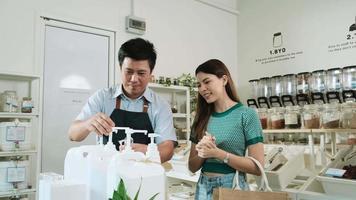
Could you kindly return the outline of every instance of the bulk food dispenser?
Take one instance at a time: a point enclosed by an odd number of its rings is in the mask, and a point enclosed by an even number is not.
[[[332,68],[327,70],[327,91],[326,96],[328,104],[329,103],[336,102],[341,103],[341,99],[340,95],[342,87],[342,69],[340,68]]]
[[[250,92],[250,97],[251,98],[247,99],[247,103],[248,107],[257,108],[258,108],[258,105],[256,99],[258,98],[259,94],[259,80],[257,79],[251,79],[253,80],[249,80],[250,90],[251,94]]]
[[[271,107],[282,107],[282,106],[281,102],[280,97],[282,93],[282,76],[279,75],[271,77],[271,97],[270,95],[269,100]]]
[[[342,93],[343,101],[345,102],[352,101],[350,102],[355,102],[356,96],[356,66],[346,66],[348,67],[344,67],[342,71],[343,71],[343,89]]]
[[[311,76],[311,73],[307,72],[302,72],[297,74],[297,92],[296,99],[297,103],[299,106],[303,106],[306,104],[310,104],[309,96],[310,92],[310,87],[309,80]]]
[[[283,76],[282,77],[282,100],[283,106],[286,106],[295,105],[294,100],[296,93],[296,78],[295,74],[287,74]]]
[[[326,71],[324,70],[317,70],[312,72],[312,75],[310,79],[311,97],[311,102],[314,104],[323,104],[325,103],[325,99],[326,85]]]
[[[268,99],[271,93],[270,77],[264,77],[259,79],[259,96],[257,100],[258,100],[258,104],[260,108],[270,108],[270,106],[268,102]]]

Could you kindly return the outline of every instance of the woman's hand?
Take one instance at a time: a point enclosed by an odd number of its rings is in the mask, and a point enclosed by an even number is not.
[[[215,141],[213,141],[210,139],[204,139],[204,138],[196,145],[196,149],[198,153],[198,156],[202,158],[210,158],[215,157],[216,153],[218,149],[216,146]],[[206,137],[205,135],[204,137]]]

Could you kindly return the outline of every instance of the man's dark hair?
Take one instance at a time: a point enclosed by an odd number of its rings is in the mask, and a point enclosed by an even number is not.
[[[136,38],[134,39],[128,40],[128,41],[121,45],[121,46],[118,53],[118,59],[120,67],[120,69],[125,58],[126,57],[128,57],[135,60],[148,60],[151,72],[153,71],[156,61],[156,51],[153,44],[147,40],[145,40],[141,38]]]

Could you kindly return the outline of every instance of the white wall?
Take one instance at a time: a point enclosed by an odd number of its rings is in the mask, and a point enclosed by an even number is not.
[[[191,0],[134,0],[135,14],[139,17],[145,18],[147,23],[147,32],[143,37],[153,42],[158,50],[158,58],[155,72],[155,76],[164,75],[173,77],[188,72],[193,73],[197,65],[210,58],[219,58],[229,65],[234,75],[236,72],[237,56],[237,16],[233,14],[197,1]],[[91,25],[96,25],[113,30],[117,32],[117,48],[126,40],[138,36],[125,32],[125,16],[130,14],[131,0],[105,0],[101,1],[93,0],[30,0],[26,1],[18,0],[0,0],[0,71],[13,71],[27,73],[39,72],[40,66],[35,66],[35,37],[36,31],[35,26],[37,13],[47,14],[58,18]],[[236,0],[223,0],[219,5],[236,10]],[[219,3],[212,1],[215,5]]]
[[[355,23],[356,11],[356,1],[352,0],[343,0],[343,1],[331,0],[239,0],[238,3],[240,14],[238,18],[238,74],[237,72],[239,93],[245,103],[245,101],[250,92],[248,86],[248,80],[266,76],[281,75],[292,73],[337,67],[342,67],[356,64],[356,34],[353,39],[347,40],[347,34],[352,34],[349,31],[349,26]],[[274,50],[272,42],[274,33],[282,32],[283,40],[283,44],[280,48],[285,48],[287,52],[278,54],[285,57],[289,54],[297,52],[304,52],[292,59],[264,64],[255,61],[258,58],[270,58],[277,55],[270,55],[269,51]],[[328,46],[341,44],[349,42],[345,47],[351,47],[345,50],[328,52],[335,49]]]

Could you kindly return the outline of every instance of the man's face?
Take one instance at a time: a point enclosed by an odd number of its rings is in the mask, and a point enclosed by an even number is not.
[[[121,67],[122,73],[122,80],[124,91],[127,96],[132,99],[136,99],[144,93],[145,89],[151,78],[151,71],[150,69],[148,60],[135,60],[128,57],[125,57]]]

